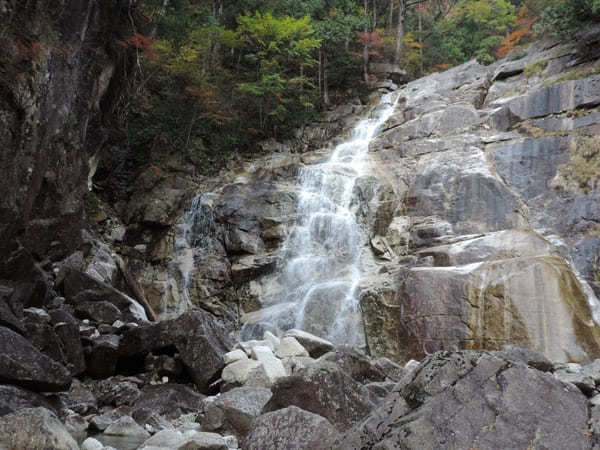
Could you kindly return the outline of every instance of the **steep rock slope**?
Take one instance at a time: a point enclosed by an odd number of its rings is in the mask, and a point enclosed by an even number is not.
[[[355,184],[353,207],[364,230],[360,299],[369,352],[398,360],[419,359],[438,349],[497,349],[512,343],[533,347],[557,361],[585,361],[600,354],[597,302],[600,205],[598,201],[598,127],[600,122],[596,46],[600,31],[592,28],[580,36],[579,45],[547,40],[535,44],[519,55],[486,67],[473,62],[411,82],[397,91],[400,101],[396,111],[370,149],[367,174]],[[248,164],[213,184],[214,188],[198,197],[186,219],[193,238],[184,243],[195,259],[171,258],[171,270],[145,271],[143,277],[148,288],[158,287],[154,303],[161,311],[177,310],[184,285],[195,302],[236,316],[231,302],[239,302],[241,318],[259,336],[273,325],[264,322],[259,309],[277,302],[282,241],[295,221],[299,193],[296,178],[301,167],[326,159],[327,149],[299,154],[280,144],[271,156]],[[316,308],[311,318],[317,325],[328,314]],[[169,280],[186,278],[173,287]]]

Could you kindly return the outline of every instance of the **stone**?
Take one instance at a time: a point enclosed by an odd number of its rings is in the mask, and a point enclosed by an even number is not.
[[[279,358],[283,359],[283,358],[299,356],[300,357],[308,357],[309,355],[308,351],[294,338],[289,336],[283,338],[275,350],[275,355]]]
[[[95,438],[89,437],[82,442],[80,449],[83,450],[103,450],[104,448],[103,444]]]
[[[227,353],[223,355],[223,360],[225,365],[226,365],[230,364],[239,360],[243,360],[248,359],[247,354],[242,350],[238,349]]]
[[[141,396],[141,392],[138,387],[134,382],[126,380],[122,380],[118,377],[113,377],[99,381],[94,387],[94,391],[99,407],[108,406],[118,407],[124,405],[133,405],[136,401]]]
[[[114,335],[102,335],[92,340],[91,348],[86,360],[86,370],[92,377],[99,378],[104,378],[109,377],[115,374],[118,361],[120,355],[119,348],[120,336]]]
[[[105,301],[85,301],[75,305],[75,315],[82,319],[89,319],[102,324],[111,324],[122,317],[121,312],[116,306],[109,302]]]
[[[264,371],[270,383],[275,383],[279,379],[286,376],[287,374],[283,365],[280,359],[276,358],[272,351],[269,347],[257,346],[252,348],[252,358],[262,363]]]
[[[132,416],[141,423],[147,423],[151,416],[156,415],[160,415],[168,419],[175,419],[185,414],[195,413],[200,410],[204,396],[187,386],[179,384],[168,383],[157,385],[144,387],[141,393],[132,405]]]
[[[80,337],[79,328],[76,323],[68,322],[59,322],[54,325],[54,331],[59,340],[63,355],[65,364],[67,368],[73,376],[82,374],[86,369],[84,351]]]
[[[54,410],[55,408],[47,398],[40,394],[23,389],[16,386],[6,385],[0,385],[0,416],[16,412],[26,408],[30,408],[43,407],[49,410]]]
[[[309,357],[289,357],[287,358],[283,358],[282,361],[287,372],[290,376],[298,371],[308,367],[318,361]]]
[[[221,375],[223,382],[229,385],[238,386],[245,384],[251,373],[254,369],[262,368],[262,363],[254,360],[247,359],[245,360],[239,360],[228,365],[224,369]]]
[[[87,431],[89,424],[85,418],[78,414],[72,411],[68,411],[66,416],[62,420],[64,424],[65,428],[72,437],[79,443],[83,442],[87,436]]]
[[[93,392],[85,385],[78,380],[74,379],[69,391],[64,393],[59,394],[62,403],[68,408],[81,415],[86,415],[96,413],[98,408],[97,400]]]
[[[122,411],[116,410],[111,410],[102,414],[96,415],[90,418],[90,424],[91,428],[95,430],[102,431],[106,430],[109,426],[118,421],[121,417],[125,415]]]
[[[12,289],[4,291],[4,289],[0,291],[0,325],[8,328],[20,334],[25,334],[25,329],[23,324],[19,318],[15,314],[9,305],[6,300],[10,297],[9,293],[12,294]]]
[[[117,307],[122,314],[124,319],[145,322],[148,320],[144,308],[135,300],[107,284],[94,278],[89,275],[75,269],[66,267],[61,274],[58,285],[69,302],[75,305],[85,302],[92,301],[106,301]]]
[[[385,375],[386,380],[398,381],[404,376],[405,372],[405,368],[385,357],[381,357],[376,359],[372,362],[373,366]]]
[[[29,390],[46,392],[64,390],[68,388],[72,380],[70,373],[65,367],[39,352],[35,347],[14,331],[0,326],[0,380],[21,386]]]
[[[269,348],[273,351],[276,349],[272,341],[268,340],[251,340],[249,341],[241,341],[236,344],[236,346],[243,350],[248,356],[251,356],[253,348],[257,346],[265,346]]]
[[[301,330],[295,329],[286,330],[284,337],[293,337],[307,350],[311,357],[317,358],[330,351],[333,350],[333,344],[326,340]]]
[[[136,423],[134,419],[128,416],[122,416],[116,421],[109,425],[102,434],[96,436],[105,446],[107,445],[114,446],[115,448],[130,447],[136,448],[149,438],[150,434],[145,429],[145,428]]]
[[[50,411],[42,407],[37,408],[28,408],[0,417],[0,448],[15,449],[42,449],[65,450],[79,450],[77,443],[54,414]]]
[[[242,448],[249,450],[261,450],[265,449],[280,450],[297,450],[308,449],[315,450],[328,449],[338,435],[337,431],[328,420],[316,414],[301,409],[295,406],[288,407],[264,414],[256,419],[249,434],[243,442]]]
[[[372,382],[384,381],[386,376],[382,371],[377,368],[368,357],[355,350],[350,347],[336,347],[336,349],[320,357],[316,363],[327,362],[334,364],[338,367],[346,374],[361,384]]]
[[[548,373],[538,371],[523,364],[513,364],[499,352],[466,351],[457,353],[439,352],[427,357],[422,364],[422,368],[413,374],[411,381],[399,390],[392,393],[383,404],[342,437],[332,448],[338,449],[361,448],[470,448],[502,449],[511,448],[527,448],[533,440],[539,446],[550,448],[591,448],[589,438],[580,430],[587,430],[587,399],[577,388],[561,383]]]
[[[260,415],[263,408],[270,399],[272,395],[271,391],[265,388],[247,387],[236,388],[224,393],[210,401],[206,401],[204,405],[204,413],[202,421],[202,428],[207,431],[218,431],[222,434],[225,432],[231,433],[239,437],[244,437],[250,431],[253,421]]]
[[[221,436],[215,433],[201,432],[195,432],[185,439],[177,449],[180,450],[228,450],[228,448],[225,439]]]
[[[324,361],[301,370],[295,374],[278,380],[272,387],[273,396],[264,408],[264,412],[270,412],[293,405],[324,417],[329,420],[336,429],[343,431],[351,427],[366,415],[374,407],[369,390],[346,374],[344,370],[329,362]]]
[[[583,393],[587,396],[590,397],[594,396],[597,392],[595,383],[593,379],[585,374],[581,372],[573,372],[567,369],[562,369],[554,372],[554,377],[559,380],[565,383],[570,383],[576,386]]]
[[[280,345],[281,341],[281,339],[269,331],[267,331],[269,330],[265,331],[263,336],[263,340],[270,342],[271,345],[269,345],[270,348],[275,349]]]
[[[218,378],[224,366],[223,355],[229,352],[232,345],[225,328],[216,317],[209,313],[201,310],[191,310],[174,319],[161,322],[147,326],[129,329],[123,333],[120,348],[121,361],[126,365],[134,355],[140,356],[172,346],[177,349],[185,369],[201,392],[206,392],[210,390],[209,385]]]

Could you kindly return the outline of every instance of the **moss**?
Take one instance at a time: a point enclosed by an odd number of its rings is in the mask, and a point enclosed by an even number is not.
[[[543,85],[546,87],[563,82],[568,81],[576,80],[589,77],[595,75],[600,74],[600,63],[598,63],[593,66],[583,69],[571,71],[554,79],[550,80]]]
[[[548,64],[548,60],[542,60],[544,61],[539,61],[535,63],[528,65],[524,68],[524,75],[525,73],[527,79],[531,78],[534,74],[539,74],[546,68]]]
[[[600,178],[600,136],[578,136],[571,148],[571,153],[569,162],[558,167],[559,174],[566,180],[568,184],[575,184],[578,188],[582,189],[587,193],[595,189],[598,185]]]

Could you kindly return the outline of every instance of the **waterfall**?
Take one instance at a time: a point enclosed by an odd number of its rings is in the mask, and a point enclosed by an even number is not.
[[[338,343],[359,347],[364,346],[364,336],[358,301],[358,287],[361,280],[360,260],[365,241],[365,234],[358,225],[353,199],[355,182],[364,172],[369,145],[379,129],[393,113],[396,105],[395,94],[387,94],[371,112],[369,117],[360,121],[353,130],[350,138],[337,146],[325,162],[304,167],[299,175],[300,192],[296,224],[292,227],[283,244],[278,275],[262,298],[262,304],[267,306],[256,313],[252,313],[254,323],[260,322],[275,326],[281,329],[299,328]]]

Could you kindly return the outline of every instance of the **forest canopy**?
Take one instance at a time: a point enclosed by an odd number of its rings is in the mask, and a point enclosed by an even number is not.
[[[129,4],[131,23],[115,46],[123,55],[130,89],[120,106],[121,128],[128,146],[142,156],[154,150],[183,152],[192,161],[205,161],[239,152],[255,151],[257,142],[272,137],[279,139],[288,138],[295,129],[315,119],[328,107],[357,97],[364,100],[377,79],[370,69],[373,63],[386,63],[404,73],[404,82],[475,58],[484,65],[518,51],[533,40],[536,34],[568,34],[577,30],[584,21],[600,19],[600,0],[240,0],[139,0]]]

